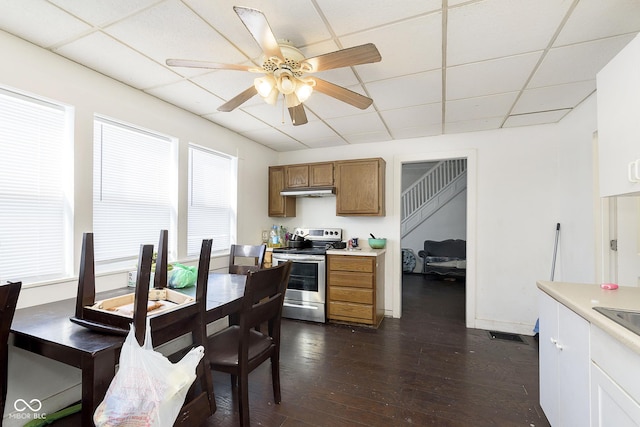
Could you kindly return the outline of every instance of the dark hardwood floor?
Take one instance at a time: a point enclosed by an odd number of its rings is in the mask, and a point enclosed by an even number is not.
[[[491,338],[488,331],[467,329],[464,320],[464,282],[425,280],[421,275],[405,275],[403,282],[403,315],[401,319],[386,318],[379,329],[283,320],[281,362],[282,404],[273,404],[269,362],[265,363],[249,375],[251,425],[274,426],[397,426],[409,425],[432,426],[550,426],[539,406],[537,342],[531,337],[523,336],[524,343]],[[205,426],[236,426],[239,422],[236,401],[227,375],[214,372],[214,384],[218,409]]]

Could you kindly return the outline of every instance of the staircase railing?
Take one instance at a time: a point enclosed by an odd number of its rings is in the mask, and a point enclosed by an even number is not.
[[[466,159],[452,159],[441,161],[438,163],[401,194],[401,199],[402,219],[403,221],[411,216],[418,211],[437,195],[441,191],[462,174],[466,172]]]

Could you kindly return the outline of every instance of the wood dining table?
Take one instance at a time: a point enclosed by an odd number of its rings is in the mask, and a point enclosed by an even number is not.
[[[97,332],[71,322],[69,319],[74,315],[76,299],[68,299],[16,310],[11,329],[14,339],[14,346],[69,365],[81,369],[82,373],[82,426],[93,425],[92,417],[96,408],[103,399],[114,376],[121,348],[125,337]],[[208,279],[206,309],[206,322],[209,323],[240,311],[247,276],[232,274],[210,273]],[[97,294],[96,301],[133,292],[133,288],[123,288]],[[195,296],[195,287],[179,290],[191,296]]]

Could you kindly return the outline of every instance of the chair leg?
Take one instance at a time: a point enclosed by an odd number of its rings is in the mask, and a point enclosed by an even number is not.
[[[274,398],[274,402],[278,405],[281,401],[280,379],[279,370],[279,355],[276,351],[271,358],[272,378],[272,382]]]
[[[238,377],[238,399],[239,411],[240,425],[243,427],[249,427],[250,425],[249,407],[248,394],[248,372],[244,371],[241,371]]]

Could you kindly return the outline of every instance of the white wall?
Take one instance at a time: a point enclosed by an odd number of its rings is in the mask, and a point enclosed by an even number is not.
[[[344,228],[345,237],[367,237],[370,232],[389,239],[387,249],[385,308],[388,315],[401,316],[400,214],[394,206],[394,199],[399,199],[401,183],[395,170],[401,167],[401,159],[418,161],[460,156],[460,151],[475,152],[476,169],[467,176],[469,197],[468,214],[475,222],[468,230],[468,240],[475,242],[472,248],[467,286],[472,299],[467,304],[468,326],[530,335],[537,318],[536,280],[549,280],[556,222],[562,223],[562,243],[559,249],[555,280],[595,282],[595,261],[593,199],[592,135],[596,128],[594,95],[558,124],[535,126],[394,141],[390,143],[367,144],[365,157],[384,157],[387,163],[386,178],[386,197],[387,215],[383,217],[339,217],[335,215],[335,202],[332,198],[298,199],[298,216],[282,223],[299,226],[332,226]],[[353,144],[345,146],[283,153],[279,154],[279,164],[358,158],[363,158],[363,145]]]
[[[238,156],[238,219],[237,234],[239,243],[259,243],[261,230],[271,222],[267,216],[267,181],[268,165],[276,163],[277,156],[274,151],[163,101],[127,86],[3,32],[0,32],[0,47],[6,66],[0,67],[0,85],[50,99],[75,107],[74,211],[75,275],[78,270],[82,233],[92,230],[92,177],[93,115],[100,114],[179,138],[178,259],[186,260],[186,235],[188,143],[192,142],[234,156]],[[23,286],[18,305],[22,307],[63,298],[75,298],[77,290],[76,280],[72,278],[52,284]],[[97,285],[98,290],[120,287],[127,283],[125,272],[98,276]],[[212,269],[223,266],[226,261],[213,259]]]

